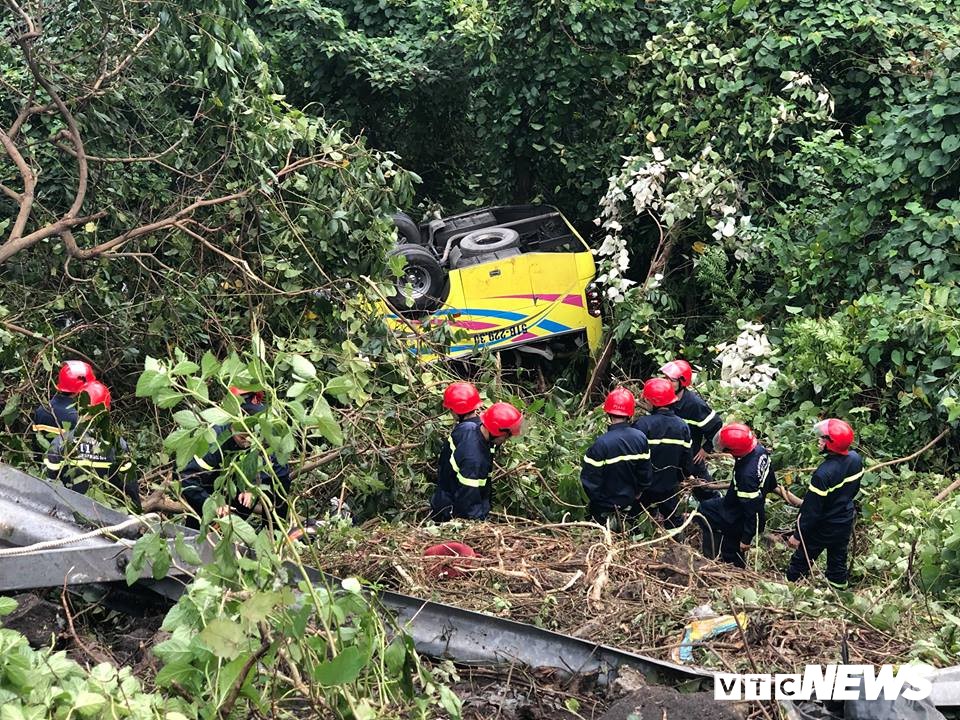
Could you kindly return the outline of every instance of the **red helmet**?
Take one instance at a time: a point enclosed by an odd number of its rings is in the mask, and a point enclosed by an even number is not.
[[[443,395],[443,407],[451,411],[457,415],[466,415],[473,412],[479,408],[482,402],[479,392],[473,384],[465,382],[456,382],[447,386]]]
[[[90,364],[84,361],[71,360],[64,363],[60,368],[56,387],[58,391],[70,394],[76,394],[82,391],[87,383],[96,380],[94,371]]]
[[[107,386],[100,382],[95,380],[86,384],[81,391],[89,397],[89,407],[92,408],[102,404],[108,411],[111,406],[111,395]]]
[[[660,368],[660,372],[669,379],[679,381],[680,386],[684,388],[691,386],[693,370],[691,365],[685,360],[679,359],[667,363]]]
[[[632,392],[622,387],[618,387],[612,391],[606,396],[603,407],[606,414],[620,416],[631,417],[635,411],[635,398]]]
[[[255,405],[262,405],[266,394],[262,391],[258,391],[246,389],[236,386],[230,386],[229,389],[230,393]]]
[[[453,541],[431,546],[424,551],[424,557],[450,557],[473,558],[477,556],[475,551],[468,545],[458,542]],[[437,562],[427,571],[430,575],[439,579],[451,579],[460,577],[464,574],[446,562]],[[460,562],[461,566],[468,564]]]
[[[643,398],[655,407],[663,407],[671,405],[677,401],[677,396],[670,381],[663,378],[654,378],[646,381],[643,390]]]
[[[737,458],[745,456],[757,446],[758,442],[753,432],[747,425],[740,423],[731,423],[723,426],[715,435],[713,443],[716,450],[720,452],[727,452]]]
[[[523,415],[518,409],[506,402],[496,402],[481,414],[481,421],[483,425],[493,437],[514,436],[520,435],[522,428]]]
[[[837,454],[846,455],[854,440],[854,432],[851,426],[845,421],[830,417],[815,424],[814,429],[818,439],[824,439],[826,449]]]

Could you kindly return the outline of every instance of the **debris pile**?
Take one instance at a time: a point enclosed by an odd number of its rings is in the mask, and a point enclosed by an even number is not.
[[[910,643],[869,625],[854,613],[837,610],[827,617],[788,600],[769,606],[742,602],[743,589],[757,588],[771,578],[706,559],[690,547],[667,538],[641,541],[611,532],[591,523],[542,524],[511,518],[511,524],[479,523],[442,526],[443,536],[438,538],[437,527],[412,528],[368,523],[355,538],[318,539],[315,562],[337,576],[356,575],[378,585],[420,597],[523,622],[665,660],[675,656],[697,611],[708,604],[717,615],[746,613],[747,627],[712,635],[694,644],[692,664],[728,671],[795,672],[806,664],[839,662],[841,641],[846,634],[851,663],[879,664],[901,662],[908,654]],[[425,549],[443,542],[462,542],[474,550],[477,557],[465,558],[424,556]],[[437,573],[436,564],[444,565],[444,573]]]

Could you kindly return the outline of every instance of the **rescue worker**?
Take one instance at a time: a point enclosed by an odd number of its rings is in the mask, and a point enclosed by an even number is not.
[[[786,572],[787,580],[794,581],[810,573],[810,565],[826,550],[827,556],[826,577],[834,587],[847,588],[848,576],[847,553],[856,513],[855,501],[864,472],[862,458],[850,448],[854,440],[854,432],[851,426],[843,420],[830,418],[817,423],[814,427],[820,451],[827,455],[813,474],[808,491],[802,500],[795,532],[787,541],[795,550]]]
[[[628,389],[620,387],[610,392],[605,399],[603,407],[608,419],[609,427],[590,447],[584,455],[581,472],[581,481],[589,501],[590,516],[596,523],[605,524],[610,518],[619,527],[642,493],[651,483],[650,453],[646,436],[630,424],[636,406],[635,397]]]
[[[732,479],[725,495],[709,499],[701,503],[699,510],[705,521],[700,523],[703,534],[703,554],[716,559],[718,552],[722,561],[746,568],[746,552],[765,526],[765,495],[776,491],[777,484],[769,451],[759,443],[752,430],[743,423],[731,423],[723,426],[714,438],[712,444],[716,451],[730,453],[735,459]]]
[[[246,488],[239,489],[227,503],[217,506],[215,512],[217,517],[222,517],[233,512],[245,520],[255,512],[267,516],[270,512],[269,505],[281,519],[287,516],[287,498],[291,482],[289,465],[280,463],[275,456],[270,456],[271,468],[264,468],[264,460],[259,452],[248,454],[244,469],[246,480],[258,491]],[[202,458],[195,456],[180,473],[182,495],[196,515],[203,519],[203,508],[207,499],[214,495],[216,480],[230,462],[231,456],[248,450],[251,445],[250,433],[242,431],[234,432],[229,425],[215,427],[218,440]],[[241,401],[241,410],[248,416],[253,416],[265,410],[263,393],[232,386],[228,390]],[[186,522],[189,527],[198,527],[197,518],[190,517]]]
[[[722,424],[720,417],[714,412],[698,393],[691,388],[693,372],[692,367],[686,360],[678,359],[667,363],[660,368],[661,373],[671,381],[678,399],[672,410],[690,426],[692,443],[691,451],[692,459],[688,473],[706,482],[710,482],[712,478],[706,463],[706,453],[713,451],[712,439],[719,430]],[[710,488],[694,487],[693,496],[700,501],[719,496],[718,492]]]
[[[75,426],[65,430],[54,437],[44,461],[48,480],[60,482],[68,488],[80,493],[87,493],[95,479],[105,480],[123,492],[138,513],[142,508],[137,480],[127,444],[110,427],[108,414],[111,406],[111,397],[109,389],[97,380],[88,383],[79,395],[88,402],[80,413]]]
[[[691,432],[686,423],[675,414],[673,406],[678,401],[671,382],[663,378],[655,378],[645,381],[642,398],[652,407],[651,414],[639,417],[632,425],[646,436],[649,448],[652,474],[650,486],[639,496],[639,506],[655,517],[659,516],[665,527],[669,529],[678,527],[682,522],[678,512],[682,480],[686,477],[691,459]]]
[[[489,477],[493,469],[493,449],[521,433],[523,417],[521,412],[509,403],[499,402],[492,405],[481,413],[479,424],[472,422],[461,422],[456,425],[449,438],[449,453],[441,458],[438,474],[437,487],[431,499],[432,520],[445,521],[454,517],[482,520],[490,513],[492,492]]]
[[[480,395],[477,389],[473,384],[465,382],[454,382],[447,386],[443,395],[443,407],[451,412],[457,423],[467,421],[479,423],[479,415],[478,411],[482,403]]]
[[[74,360],[64,362],[59,371],[56,387],[57,392],[50,399],[47,405],[40,405],[34,411],[32,417],[32,429],[35,434],[35,447],[41,458],[54,439],[60,435],[65,429],[76,428],[79,420],[75,401],[88,382],[96,381],[94,370],[87,362]]]
[[[481,423],[478,411],[482,403],[480,395],[475,386],[470,383],[462,382],[456,382],[448,385],[444,392],[443,399],[443,405],[454,417],[457,424],[467,422],[479,426]],[[441,468],[449,465],[452,445],[448,438],[440,446],[437,468]],[[439,485],[431,502],[433,508],[435,498],[438,503],[437,507],[445,508],[445,498],[435,496],[440,492]],[[444,521],[451,518],[444,513],[434,511],[433,518],[439,521]]]

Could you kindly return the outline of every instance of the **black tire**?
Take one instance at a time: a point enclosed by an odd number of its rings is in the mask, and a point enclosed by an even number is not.
[[[406,260],[405,275],[396,281],[397,293],[388,300],[399,312],[421,312],[436,309],[443,301],[446,282],[445,274],[436,257],[425,247],[415,244],[402,244],[390,251],[389,256],[400,255]],[[409,304],[404,290],[407,284],[412,285],[412,304]]]
[[[491,227],[469,233],[460,240],[459,246],[463,256],[477,256],[517,247],[519,243],[519,234],[515,230],[508,228]]]
[[[406,213],[398,212],[391,216],[398,230],[401,242],[410,244],[423,245],[423,240],[418,227],[414,220]]]

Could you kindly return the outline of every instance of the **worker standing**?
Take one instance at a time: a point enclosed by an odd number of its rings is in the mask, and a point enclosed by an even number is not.
[[[686,477],[691,459],[691,432],[686,423],[675,414],[673,406],[678,401],[671,382],[663,378],[652,378],[644,384],[642,396],[652,407],[651,414],[639,417],[632,425],[646,436],[650,452],[652,475],[649,487],[640,496],[638,505],[655,517],[659,515],[665,527],[671,529],[679,526],[681,521],[678,511],[682,481]]]
[[[32,417],[32,429],[35,434],[35,448],[41,456],[45,454],[50,445],[65,429],[76,428],[78,421],[78,414],[76,406],[77,397],[88,383],[96,380],[94,370],[87,362],[74,360],[64,362],[59,371],[56,387],[57,392],[50,398],[48,404],[38,406],[34,411]]]
[[[650,484],[651,479],[650,452],[646,436],[630,424],[635,408],[635,397],[628,389],[620,387],[607,394],[603,407],[608,419],[609,427],[584,454],[581,472],[581,481],[589,501],[590,516],[595,522],[606,524],[609,518],[615,525],[622,527],[624,519]]]
[[[291,482],[289,465],[278,461],[272,454],[269,458],[269,468],[266,459],[258,451],[250,477],[245,475],[246,484],[231,495],[229,502],[218,505],[215,509],[216,516],[221,517],[233,513],[245,519],[255,513],[270,517],[271,511],[281,518],[286,518],[288,508],[287,499]],[[215,428],[218,440],[203,457],[195,456],[180,473],[182,495],[195,514],[203,519],[203,508],[208,498],[214,496],[217,479],[229,464],[232,457],[249,449],[253,443],[247,430],[236,430],[227,424]],[[247,416],[252,417],[265,411],[263,392],[232,386],[228,390],[241,401],[241,411]],[[197,518],[188,518],[187,525],[198,527]]]
[[[827,556],[826,577],[833,586],[846,589],[848,580],[847,553],[856,514],[855,502],[864,472],[862,457],[850,448],[854,440],[854,432],[851,426],[843,420],[831,418],[817,423],[814,428],[820,451],[827,455],[813,474],[809,488],[801,503],[796,530],[787,542],[795,551],[787,569],[787,580],[794,581],[810,573],[810,565],[826,550]]]
[[[48,479],[60,482],[70,489],[80,493],[87,493],[93,483],[103,479],[123,492],[137,513],[142,509],[137,479],[127,444],[111,427],[108,413],[111,406],[111,397],[109,389],[97,380],[87,383],[79,395],[81,399],[88,401],[86,407],[79,411],[76,425],[65,430],[54,437],[44,460]]]
[[[689,362],[681,358],[667,363],[660,368],[661,373],[672,382],[678,399],[672,410],[690,426],[692,445],[691,449],[692,457],[689,473],[705,482],[710,482],[712,478],[706,463],[706,453],[713,451],[712,439],[719,430],[722,424],[721,419],[692,387],[693,369]],[[719,496],[718,492],[709,488],[695,487],[692,495],[700,501]]]
[[[703,554],[716,559],[718,552],[723,561],[742,567],[746,566],[746,553],[765,525],[765,496],[776,490],[776,480],[769,451],[759,443],[753,431],[744,423],[732,423],[723,426],[712,441],[716,451],[729,453],[735,459],[732,479],[725,495],[709,499],[701,503],[699,510],[707,524],[701,523],[703,535]]]
[[[480,414],[480,423],[470,422],[461,422],[456,425],[449,438],[449,454],[441,456],[437,487],[431,499],[432,519],[444,522],[452,518],[485,519],[490,512],[492,492],[489,477],[493,469],[493,450],[511,437],[515,437],[521,434],[523,417],[521,412],[509,403],[497,402]]]

